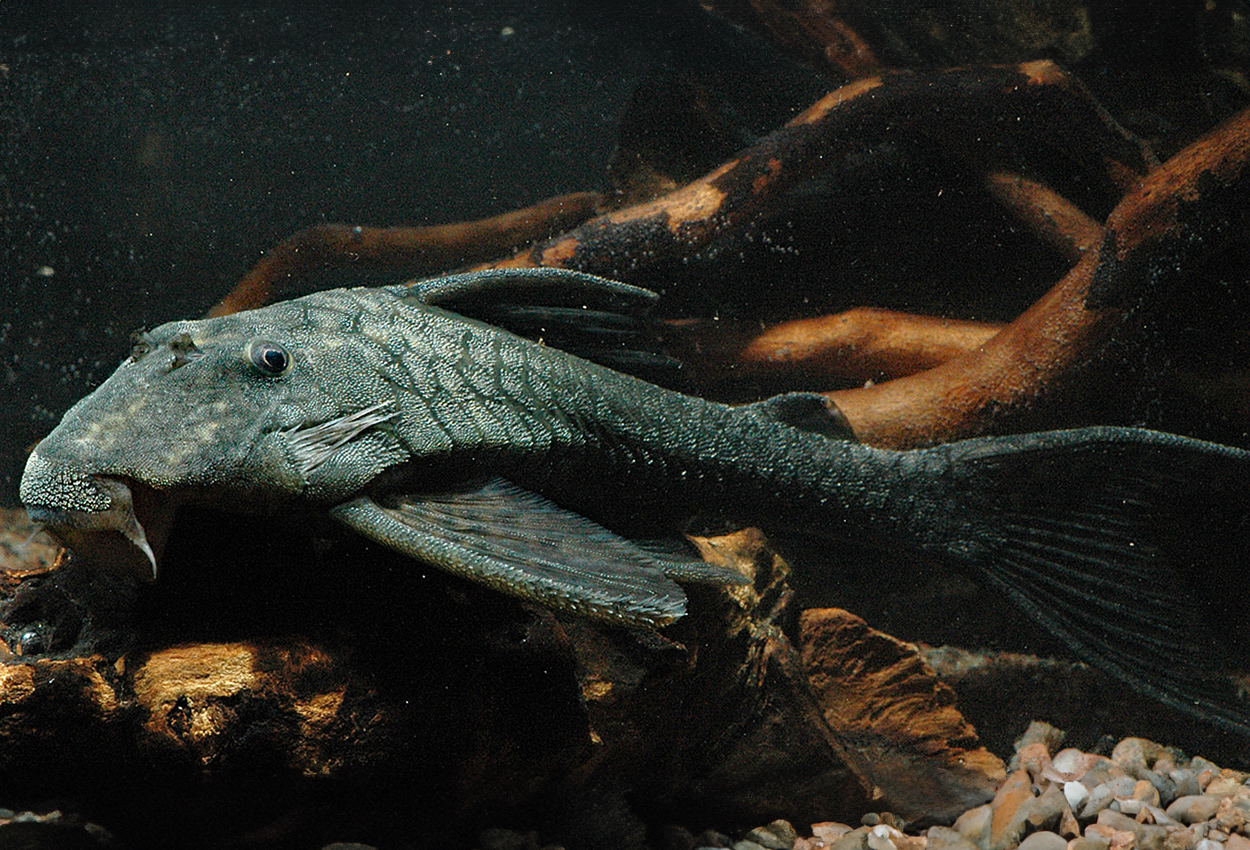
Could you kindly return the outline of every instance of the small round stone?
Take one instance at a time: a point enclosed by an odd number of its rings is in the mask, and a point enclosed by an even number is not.
[[[1048,831],[1039,831],[1028,836],[1019,844],[1019,850],[1067,850],[1068,842],[1058,834]]]

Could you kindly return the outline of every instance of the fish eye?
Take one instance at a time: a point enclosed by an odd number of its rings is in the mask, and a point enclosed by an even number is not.
[[[247,343],[244,354],[246,359],[259,371],[264,375],[270,377],[278,377],[288,372],[292,364],[292,358],[286,348],[278,343],[262,339],[253,339]]]

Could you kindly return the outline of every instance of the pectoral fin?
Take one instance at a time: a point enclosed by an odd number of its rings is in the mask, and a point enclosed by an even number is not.
[[[660,627],[685,614],[685,593],[666,573],[687,574],[688,564],[659,558],[581,516],[563,508],[538,495],[496,478],[464,489],[439,493],[401,496],[384,506],[370,497],[360,497],[331,509],[332,516],[370,539],[452,573],[551,608],[632,626]],[[735,577],[726,573],[722,581],[732,583]]]

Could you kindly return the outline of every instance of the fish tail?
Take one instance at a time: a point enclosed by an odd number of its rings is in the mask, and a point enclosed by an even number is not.
[[[1233,675],[1247,671],[1250,618],[1250,452],[1178,436],[1137,429],[1102,427],[964,441],[928,451],[947,460],[936,466],[959,539],[943,543],[984,580],[1007,596],[1031,619],[1063,641],[1080,658],[1167,705],[1250,737],[1250,705],[1235,686]]]

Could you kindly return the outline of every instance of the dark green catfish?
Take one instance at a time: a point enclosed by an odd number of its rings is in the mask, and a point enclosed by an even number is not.
[[[462,315],[470,314],[540,333],[545,322],[578,330],[584,342],[612,332],[612,316],[655,298],[644,290],[572,272],[535,270],[457,275],[398,287],[328,291],[229,317],[169,323],[139,338],[130,356],[104,384],[73,408],[30,456],[20,489],[31,516],[72,548],[110,552],[105,560],[153,574],[173,510],[188,502],[247,512],[313,504],[366,537],[461,576],[550,607],[642,628],[667,625],[686,611],[680,580],[732,584],[741,576],[634,541],[659,530],[679,534],[690,517],[709,514],[769,529],[868,539],[947,560],[997,588],[1026,615],[1067,643],[1078,655],[1165,702],[1250,734],[1250,720],[1227,676],[1245,666],[1237,653],[1247,606],[1245,570],[1250,452],[1133,428],[1098,428],[971,440],[918,451],[881,451],[831,436],[831,418],[820,395],[794,394],[735,408],[671,391]]]

